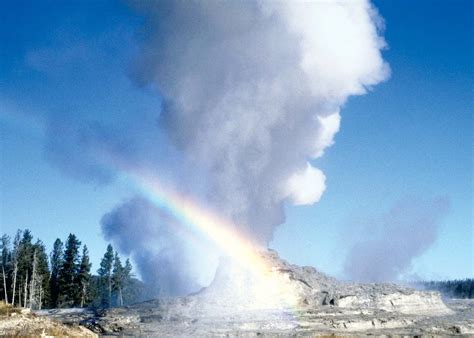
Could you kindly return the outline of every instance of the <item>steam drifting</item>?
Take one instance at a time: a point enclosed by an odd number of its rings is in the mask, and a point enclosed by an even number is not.
[[[340,110],[349,96],[362,94],[389,76],[389,66],[382,60],[381,51],[386,45],[380,34],[384,23],[370,2],[363,0],[345,1],[284,2],[272,1],[138,1],[131,6],[144,16],[144,38],[139,54],[132,64],[134,80],[141,84],[157,86],[163,98],[163,108],[159,116],[159,129],[148,115],[130,115],[125,127],[120,127],[81,120],[71,116],[61,119],[55,114],[47,118],[49,140],[46,153],[51,161],[64,171],[78,179],[99,184],[109,182],[117,176],[115,162],[119,162],[130,170],[144,169],[167,181],[180,192],[194,196],[207,196],[201,202],[235,224],[258,244],[265,245],[271,240],[276,226],[284,222],[284,204],[306,205],[318,202],[326,189],[325,174],[310,161],[322,156],[327,148],[332,145],[340,126]],[[196,281],[201,275],[192,269],[214,270],[204,254],[189,253],[191,245],[179,227],[173,226],[178,221],[145,198],[137,197],[120,205],[104,216],[101,223],[105,238],[114,242],[118,249],[134,258],[142,277],[160,293],[181,294],[197,288]],[[198,282],[204,285],[207,277]]]
[[[313,167],[309,160],[322,156],[326,148],[332,144],[340,122],[339,110],[350,95],[359,95],[388,76],[389,70],[379,51],[386,45],[379,33],[382,21],[373,7],[366,1],[310,2],[218,2],[162,1],[138,3],[136,7],[146,15],[147,40],[136,68],[136,77],[142,83],[155,83],[164,97],[165,108],[161,116],[161,125],[172,141],[185,155],[189,165],[196,166],[208,174],[210,203],[225,216],[246,227],[245,231],[261,243],[267,243],[272,237],[275,226],[284,222],[284,203],[311,204],[319,200],[325,188],[325,177],[322,171]]]
[[[109,213],[105,214],[101,220],[103,233],[105,238],[114,242],[120,251],[133,257],[134,261],[138,263],[138,271],[149,288],[150,294],[180,295],[189,293],[200,288],[204,282],[198,279],[203,276],[203,271],[210,270],[201,263],[206,261],[206,256],[211,250],[203,252],[202,248],[192,246],[193,242],[184,244],[187,236],[182,227],[178,226],[177,221],[168,215],[144,198],[134,197],[118,206]],[[196,266],[197,261],[190,261],[191,254],[188,250],[192,250],[194,255],[198,254],[201,258],[199,261],[202,265]],[[193,269],[200,269],[199,274]]]
[[[397,280],[411,265],[412,261],[426,251],[436,240],[438,229],[441,220],[449,210],[449,201],[445,198],[428,199],[414,198],[408,198],[398,202],[386,213],[372,222],[371,226],[363,226],[361,230],[364,237],[357,241],[348,252],[344,268],[346,276],[354,280],[376,282]]]

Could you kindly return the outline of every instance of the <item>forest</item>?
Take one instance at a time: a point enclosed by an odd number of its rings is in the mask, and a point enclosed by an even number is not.
[[[0,241],[1,278],[0,285],[0,300],[15,307],[21,307],[33,309],[52,308],[87,307],[103,308],[117,306],[121,306],[138,301],[143,293],[143,283],[132,274],[132,264],[128,258],[124,262],[109,243],[96,274],[93,274],[87,246],[80,241],[72,232],[63,243],[59,238],[55,240],[52,250],[48,255],[44,243],[39,239],[33,242],[33,236],[30,230],[18,230],[12,240],[8,235],[3,234]]]
[[[0,283],[0,300],[13,306],[33,309],[54,308],[87,307],[97,308],[118,307],[143,300],[144,290],[143,283],[133,275],[131,262],[127,258],[124,263],[117,253],[109,243],[101,260],[100,265],[95,274],[93,274],[87,246],[80,241],[77,236],[71,233],[64,242],[56,238],[49,256],[43,242],[38,238],[34,243],[32,233],[28,230],[18,230],[13,239],[4,233],[0,239],[1,278]],[[426,281],[411,283],[417,288],[440,291],[445,297],[454,298],[474,298],[474,279],[438,281]]]
[[[467,279],[457,280],[435,281],[424,281],[415,283],[415,286],[420,287],[427,290],[433,290],[441,292],[444,296],[449,298],[466,299],[474,299],[474,279],[468,278]]]

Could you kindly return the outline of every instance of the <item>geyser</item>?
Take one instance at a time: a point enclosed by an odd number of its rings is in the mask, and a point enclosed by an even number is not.
[[[224,271],[233,275],[231,288],[235,291],[242,288],[235,285],[245,280],[246,291],[251,300],[253,305],[264,306],[275,306],[283,303],[288,306],[295,302],[296,297],[283,281],[268,274],[270,268],[260,254],[265,249],[250,238],[239,232],[239,226],[219,217],[187,197],[168,188],[156,178],[143,173],[139,175],[128,174],[129,181],[134,181],[153,204],[137,197],[103,217],[102,221],[104,233],[108,239],[114,240],[122,251],[132,256],[137,260],[146,260],[153,256],[152,246],[157,245],[167,245],[176,246],[179,237],[187,231],[197,231],[205,235],[223,256],[226,262]],[[172,279],[179,284],[183,277],[187,267],[178,266],[181,262],[168,266],[169,262],[163,259],[170,256],[158,256],[158,262],[151,260],[152,263],[162,263],[155,268],[161,273],[149,274],[148,270],[140,271],[148,284],[160,285],[161,274],[165,274],[166,278]],[[164,233],[168,240],[173,239],[172,243],[156,243],[155,237]],[[162,285],[158,291],[162,293],[185,292],[190,290],[168,288],[164,290]],[[146,227],[141,227],[139,232],[133,232],[137,220],[141,222],[146,221]],[[130,233],[129,237],[125,240],[121,237],[125,233]],[[156,221],[166,219],[167,226]],[[168,232],[172,223],[173,233]],[[172,220],[166,215],[173,215]],[[128,218],[134,219],[132,223]],[[160,209],[153,207],[158,205]]]
[[[186,157],[187,165],[199,168],[205,175],[209,189],[207,196],[212,207],[225,217],[242,226],[241,231],[248,233],[265,245],[272,237],[275,227],[284,221],[284,203],[311,204],[319,200],[325,188],[325,175],[308,161],[323,155],[325,149],[332,144],[340,122],[339,110],[350,95],[364,94],[368,88],[385,79],[389,73],[388,66],[383,62],[380,51],[386,45],[380,34],[382,20],[368,0],[330,2],[220,1],[172,1],[140,2],[135,6],[145,17],[146,38],[136,66],[136,78],[142,83],[154,83],[165,100],[160,118],[160,125],[173,143]]]
[[[361,95],[388,76],[389,68],[380,55],[385,43],[380,34],[383,23],[376,10],[367,0],[331,2],[284,2],[266,1],[244,2],[222,1],[172,1],[138,2],[133,5],[144,17],[144,41],[134,66],[135,79],[143,85],[152,84],[158,88],[164,100],[158,124],[171,143],[183,157],[183,166],[199,173],[195,180],[205,182],[205,198],[200,194],[201,204],[213,211],[241,236],[253,244],[265,248],[272,238],[275,228],[284,221],[284,203],[300,205],[316,203],[325,191],[325,174],[310,161],[323,155],[326,148],[332,145],[340,124],[340,109],[350,95]],[[186,250],[187,242],[175,240],[174,231],[163,230],[151,233],[157,243],[175,242],[181,254],[176,256],[176,266],[203,266],[202,256]],[[120,244],[129,237],[128,228],[115,226],[112,222],[103,222],[106,237]],[[143,258],[138,243],[132,253],[143,274],[161,261],[159,251],[155,259]],[[171,184],[185,196],[199,196],[175,178]],[[145,193],[144,197],[159,208],[165,206],[155,196]],[[223,230],[218,222],[213,228],[211,238]],[[187,278],[194,273],[177,273],[179,280]],[[235,241],[225,240],[227,253]],[[209,235],[205,226],[198,226],[200,232]],[[179,216],[171,210],[167,210],[171,217]],[[135,218],[129,222],[140,228]],[[145,229],[150,221],[143,219]],[[123,216],[121,222],[128,222]]]
[[[132,335],[138,333],[148,335],[175,336],[287,336],[367,334],[414,335],[422,333],[448,334],[454,332],[472,333],[474,328],[461,314],[454,318],[454,312],[444,305],[438,292],[422,292],[391,284],[365,284],[343,283],[325,275],[310,266],[302,267],[290,264],[279,258],[275,251],[255,252],[266,268],[262,272],[277,288],[268,283],[260,284],[255,275],[242,274],[240,267],[235,274],[231,265],[224,261],[210,286],[187,297],[162,298],[130,306],[126,309],[113,309],[106,311],[99,319],[93,318],[94,325],[99,326],[102,332],[119,332]],[[286,298],[280,298],[279,287],[283,287]],[[258,285],[267,287],[262,289]]]

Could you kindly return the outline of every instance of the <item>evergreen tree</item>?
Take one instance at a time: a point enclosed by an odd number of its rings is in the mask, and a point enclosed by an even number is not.
[[[89,299],[89,289],[91,274],[90,276],[91,265],[88,250],[86,245],[84,245],[82,255],[82,257],[79,269],[78,278],[78,284],[80,287],[80,306],[82,307],[88,303]]]
[[[29,285],[31,280],[33,258],[34,250],[32,242],[33,237],[30,230],[27,229],[22,232],[22,236],[18,248],[18,282],[19,295],[22,294],[19,298],[19,306],[27,307]]]
[[[132,267],[131,263],[129,259],[127,259],[123,270],[123,293],[124,303],[127,304],[131,302],[135,297],[134,293],[132,289],[132,281],[133,277],[132,272]]]
[[[101,286],[102,288],[101,278],[97,275],[91,274],[89,282],[88,290],[87,294],[88,300],[87,305],[94,308],[99,308],[103,306],[102,303],[102,291]]]
[[[101,306],[107,307],[111,307],[112,293],[112,269],[114,258],[114,252],[112,246],[109,244],[103,258],[102,259],[100,264],[100,268],[98,270],[98,274],[100,278],[99,283],[100,281],[100,288],[99,286],[101,297]]]
[[[31,287],[30,298],[30,307],[38,309],[42,308],[44,304],[49,304],[49,286],[50,272],[48,264],[48,259],[45,247],[41,240],[37,240],[34,246],[34,258],[33,262],[35,263],[34,273],[32,273],[32,278],[30,282]]]
[[[2,292],[0,293],[0,297],[4,296],[2,297],[8,305],[9,302],[8,290],[9,280],[8,275],[9,275],[11,264],[11,255],[9,247],[10,243],[10,237],[4,233],[0,240],[0,260],[2,276],[1,285]]]
[[[114,262],[113,266],[112,277],[113,290],[116,296],[116,304],[119,306],[123,306],[123,297],[124,275],[124,267],[122,266],[120,258],[117,252],[115,252]]]
[[[474,279],[469,279],[459,280],[439,281],[419,282],[415,284],[422,285],[424,289],[435,290],[439,291],[444,294],[444,296],[452,298],[463,298],[470,299],[474,298]]]
[[[89,253],[85,244],[82,249],[82,255],[79,254],[81,243],[74,234],[70,234],[64,247],[60,239],[55,240],[52,252],[48,258],[44,244],[38,239],[36,243],[32,243],[33,236],[29,230],[18,230],[11,245],[8,235],[0,236],[0,300],[4,300],[13,305],[27,307],[34,309],[40,309],[47,305],[51,307],[91,306],[100,307],[130,304],[143,299],[144,291],[144,286],[142,282],[132,276],[132,266],[128,258],[123,265],[117,252],[109,244],[102,260],[97,275],[92,275]],[[462,293],[472,293],[472,284],[462,286]]]
[[[50,259],[51,265],[51,273],[49,289],[50,295],[50,307],[54,308],[58,306],[59,290],[59,276],[61,268],[63,264],[63,244],[61,240],[57,238],[54,243],[53,248]]]
[[[59,277],[59,286],[60,294],[59,301],[61,306],[73,306],[80,303],[80,287],[77,283],[78,279],[79,265],[79,250],[81,243],[74,234],[70,234],[66,241],[64,255]]]

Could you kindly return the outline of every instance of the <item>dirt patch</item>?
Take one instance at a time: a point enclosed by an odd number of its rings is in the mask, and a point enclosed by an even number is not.
[[[75,324],[69,325],[58,322],[45,317],[40,317],[33,314],[24,313],[22,314],[20,309],[16,309],[7,315],[0,316],[0,336],[10,336],[33,337],[47,336],[62,337],[98,337],[98,335],[91,331],[81,326]]]

